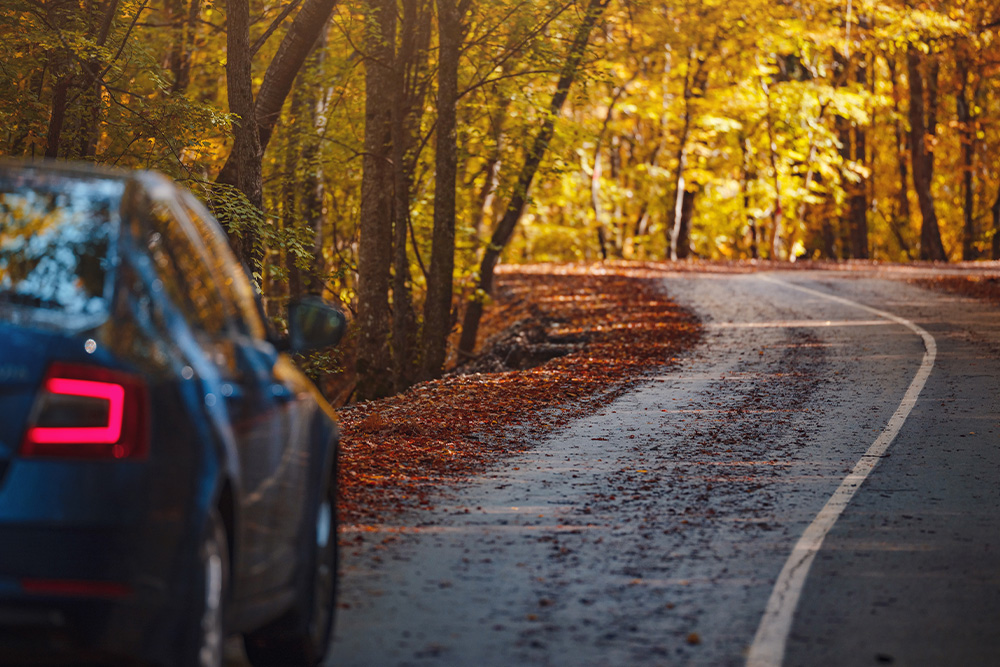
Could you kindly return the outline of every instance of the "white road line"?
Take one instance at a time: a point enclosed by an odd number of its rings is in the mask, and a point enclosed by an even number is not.
[[[936,341],[927,331],[907,319],[847,299],[790,283],[765,275],[760,278],[780,285],[862,310],[906,327],[922,338],[925,350],[921,364],[902,400],[882,432],[857,463],[799,539],[779,575],[767,604],[764,614],[748,653],[746,667],[781,667],[795,610],[811,565],[825,538],[855,493],[888,449],[912,410],[932,370],[936,356]]]
[[[764,322],[723,322],[709,323],[704,326],[709,329],[732,329],[785,328],[811,328],[863,326],[886,326],[892,323],[881,320],[799,320]]]

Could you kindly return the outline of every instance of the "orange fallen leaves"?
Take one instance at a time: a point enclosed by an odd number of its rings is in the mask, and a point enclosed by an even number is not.
[[[994,275],[972,275],[968,276],[952,275],[943,275],[932,278],[919,278],[911,281],[923,287],[989,301],[995,304],[1000,304],[1000,276]]]
[[[572,343],[559,348],[562,354],[535,368],[450,376],[417,385],[397,396],[342,409],[340,512],[344,524],[384,523],[395,513],[416,508],[428,510],[432,493],[444,483],[454,482],[482,472],[525,449],[552,429],[613,399],[650,369],[675,362],[678,354],[696,342],[701,330],[694,316],[670,301],[658,286],[656,269],[600,266],[503,268],[498,275],[496,302],[489,309],[482,325],[486,331],[501,331],[509,323],[546,323],[551,340],[562,339],[572,332]]]

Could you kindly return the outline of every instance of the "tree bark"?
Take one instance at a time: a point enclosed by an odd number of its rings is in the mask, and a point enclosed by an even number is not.
[[[309,98],[310,138],[303,145],[301,159],[306,171],[300,208],[304,223],[308,225],[311,231],[312,243],[311,251],[312,259],[309,269],[301,274],[301,288],[303,293],[321,293],[325,285],[326,266],[323,253],[324,223],[325,217],[323,205],[325,192],[322,163],[317,159],[320,138],[328,120],[329,91],[318,90],[313,86],[308,86],[311,93]],[[321,65],[324,55],[325,33],[318,39],[314,54],[310,57],[316,59],[317,67]]]
[[[761,84],[766,97],[766,122],[768,130],[769,159],[772,172],[774,193],[774,203],[772,211],[772,220],[768,259],[774,260],[778,259],[778,252],[782,230],[783,210],[780,177],[777,159],[777,147],[774,129],[773,106],[770,85],[761,77]]]
[[[495,224],[492,214],[493,205],[500,182],[500,173],[503,162],[502,158],[504,150],[504,122],[510,98],[502,94],[498,94],[496,102],[496,111],[492,117],[491,123],[494,139],[494,146],[487,163],[485,171],[486,177],[478,198],[479,204],[479,213],[476,217],[475,224],[475,237],[477,241],[481,240],[486,219],[490,215],[490,222]]]
[[[429,33],[429,24],[432,12],[429,2],[403,2],[400,43],[393,70],[392,142],[394,210],[394,253],[392,327],[393,379],[395,391],[401,391],[410,385],[419,369],[416,358],[417,340],[417,320],[412,297],[410,262],[407,239],[410,220],[410,207],[413,183],[414,150],[423,110],[423,93],[419,79],[425,65],[426,55],[425,32]]]
[[[922,218],[920,258],[925,260],[944,261],[946,257],[940,235],[940,231],[931,192],[933,173],[933,151],[927,148],[927,139],[935,133],[936,117],[936,100],[931,93],[927,107],[931,112],[925,120],[924,79],[920,69],[922,59],[918,50],[911,46],[908,51],[907,57],[910,88],[910,107],[909,111],[912,176]]]
[[[73,79],[67,75],[59,79],[54,86],[47,135],[45,158],[56,159],[60,153],[63,125],[65,124],[68,92]]]
[[[551,100],[544,120],[525,158],[512,197],[502,218],[496,228],[482,258],[477,293],[473,295],[466,308],[459,347],[459,354],[466,357],[472,356],[484,307],[484,296],[492,293],[495,267],[503,250],[513,234],[526,206],[529,190],[554,133],[555,124],[576,77],[593,28],[610,0],[590,0],[582,22],[578,28],[561,69],[556,91]]]
[[[261,149],[256,121],[254,117],[249,32],[250,23],[249,0],[227,0],[227,59],[226,70],[229,111],[239,117],[234,132],[234,145],[230,158],[235,164],[235,180],[233,184],[245,195],[249,203],[260,211],[263,207],[262,191],[263,186]],[[231,231],[230,240],[239,258],[252,268],[259,267],[262,257],[257,230],[243,226],[238,234]]]
[[[962,256],[963,261],[972,261],[978,257],[975,247],[976,235],[974,212],[975,202],[974,167],[975,153],[975,135],[970,100],[968,99],[969,65],[967,58],[964,54],[958,58],[956,66],[956,75],[959,79],[959,89],[956,95],[956,112],[962,146],[963,215]]]
[[[614,90],[603,121],[601,129],[595,142],[593,165],[590,181],[591,203],[595,218],[599,248],[603,261],[609,258],[607,231],[609,221],[602,203],[602,160],[601,156],[604,140],[610,123],[613,118],[616,104],[627,89],[627,83]],[[611,150],[612,179],[616,178],[617,174],[616,169],[615,151]],[[616,251],[620,257],[621,242],[616,242]]]
[[[457,0],[437,0],[440,54],[439,58],[436,139],[435,190],[431,257],[426,298],[424,303],[423,356],[422,376],[426,379],[439,376],[445,360],[447,339],[451,326],[455,240],[457,162],[457,133],[458,70],[462,36],[461,17]]]
[[[834,237],[846,237],[848,242],[840,249],[844,258],[853,258],[854,245],[850,238],[851,216],[850,206],[853,201],[853,193],[854,183],[850,181],[848,165],[852,160],[853,153],[852,148],[852,137],[849,119],[838,115],[834,124],[836,129],[839,145],[838,152],[842,160],[841,181],[845,196],[845,202],[847,206],[847,211],[840,207],[840,215],[836,216],[837,225],[833,232]],[[847,230],[846,235],[840,230]],[[831,228],[835,226],[831,222]]]
[[[83,82],[84,90],[81,91],[79,103],[82,107],[79,114],[79,128],[77,133],[79,141],[77,155],[88,160],[95,156],[100,137],[101,113],[103,102],[101,93],[103,84],[100,78],[102,63],[98,58],[92,58],[84,66],[86,76]],[[96,42],[98,46],[105,46],[119,5],[119,0],[107,0],[103,9],[101,23],[96,30]],[[138,11],[142,12],[142,5]]]
[[[357,396],[360,401],[389,395],[393,388],[389,341],[389,290],[392,249],[393,216],[391,148],[393,90],[392,68],[394,59],[396,5],[394,0],[372,0],[366,4],[366,88],[364,149],[358,257],[358,288],[357,292],[359,336],[356,366],[358,375]]]
[[[56,48],[51,51],[49,62],[52,84],[52,94],[44,157],[52,159],[62,156],[64,152],[64,135],[68,113],[69,93],[77,82],[78,68],[73,56],[66,48]],[[56,32],[61,32],[71,21],[75,5],[70,2],[50,2],[45,5],[46,19]]]
[[[894,125],[895,141],[897,149],[897,162],[899,178],[899,188],[897,198],[897,212],[892,223],[893,228],[902,249],[906,254],[908,258],[912,259],[911,247],[902,233],[902,229],[909,229],[912,217],[909,195],[909,171],[907,163],[907,141],[901,120],[903,116],[901,109],[900,102],[902,96],[899,90],[899,84],[896,74],[896,61],[894,57],[886,56],[893,88],[893,106],[895,121]]]
[[[867,210],[869,206],[867,188],[867,179],[853,185],[853,192],[850,198],[850,209],[849,223],[851,247],[851,255],[856,259],[869,259]],[[854,138],[853,157],[855,162],[864,166],[868,165],[866,129],[855,124],[853,131]],[[866,66],[863,59],[856,69],[858,84],[865,85],[867,78]]]
[[[695,193],[688,190],[685,175],[687,164],[687,144],[692,124],[693,99],[702,96],[707,80],[704,57],[696,57],[696,47],[689,48],[683,93],[684,103],[684,118],[681,132],[678,138],[677,171],[673,209],[674,213],[668,239],[670,247],[670,258],[674,260],[687,258],[690,253],[690,227]],[[695,70],[691,71],[692,66],[696,63]]]
[[[751,205],[750,182],[756,178],[752,170],[751,151],[750,139],[741,130],[740,137],[741,163],[740,180],[740,188],[742,207],[742,212],[746,221],[749,234],[749,251],[752,259],[759,259],[759,234],[756,222],[756,217],[750,213]]]
[[[275,125],[280,117],[281,110],[297,75],[317,40],[325,29],[338,0],[306,0],[279,46],[264,75],[253,110],[261,157],[266,149]],[[238,159],[235,153],[231,153],[216,180],[221,183],[235,185],[237,181]]]
[[[185,94],[190,84],[190,69],[201,6],[201,0],[190,0],[187,13],[186,20],[178,32],[171,55],[171,63],[170,68],[174,76],[170,92],[177,94]],[[183,8],[182,0],[176,0],[175,7]]]
[[[328,90],[316,85],[302,77],[297,77],[292,92],[290,116],[293,125],[289,128],[284,180],[285,194],[285,220],[286,232],[290,228],[297,238],[304,240],[307,231],[309,240],[306,246],[310,259],[308,267],[302,267],[303,260],[298,252],[286,251],[286,264],[289,297],[294,298],[307,294],[322,293],[324,287],[325,263],[323,255],[324,187],[322,164],[317,160],[319,145],[326,123]],[[305,64],[307,73],[322,69],[325,58],[326,31],[322,31]]]

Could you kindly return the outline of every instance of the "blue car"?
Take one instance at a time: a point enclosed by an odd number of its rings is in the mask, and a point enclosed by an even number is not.
[[[160,174],[40,162],[0,162],[0,662],[19,664],[65,660],[72,664],[221,665],[227,638],[242,633],[247,656],[254,665],[314,665],[322,660],[331,636],[336,578],[336,522],[337,427],[333,410],[286,354],[336,345],[346,325],[343,315],[315,296],[290,304],[288,338],[270,334],[254,291],[217,221],[191,194]]]

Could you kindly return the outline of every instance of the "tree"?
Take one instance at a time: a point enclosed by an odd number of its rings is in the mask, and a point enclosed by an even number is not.
[[[690,228],[694,205],[695,191],[689,188],[685,175],[688,158],[688,143],[693,123],[693,100],[703,97],[708,75],[705,55],[699,52],[699,45],[693,44],[688,49],[684,78],[683,99],[683,116],[682,129],[678,138],[677,162],[672,225],[669,238],[670,256],[673,260],[686,258],[690,252]],[[709,51],[715,51],[715,37]]]
[[[915,46],[909,46],[907,53],[907,60],[910,95],[909,117],[910,123],[910,142],[912,175],[922,217],[920,255],[921,259],[943,261],[947,259],[942,243],[931,191],[934,162],[934,152],[928,148],[928,140],[933,138],[936,133],[937,117],[937,82],[940,62],[933,56],[925,58]],[[924,87],[925,79],[922,69],[926,65],[928,89],[925,97]]]
[[[424,1],[404,3],[399,29],[398,50],[395,56],[392,115],[392,150],[394,207],[392,313],[393,386],[399,391],[411,385],[419,368],[417,356],[417,317],[413,302],[411,261],[408,249],[408,232],[410,227],[413,190],[413,172],[419,156],[420,130],[429,78],[427,74],[431,30],[432,2]],[[419,260],[420,248],[413,247],[414,256]]]
[[[451,319],[455,249],[455,233],[457,161],[457,117],[459,60],[462,37],[461,21],[469,5],[469,1],[438,0],[439,50],[436,137],[435,192],[431,257],[424,308],[422,363],[422,374],[426,379],[438,376],[445,360],[447,338],[451,328]]]
[[[611,0],[589,0],[587,8],[567,53],[559,75],[559,79],[541,127],[535,137],[521,167],[514,191],[505,213],[494,231],[490,242],[484,252],[480,267],[477,293],[467,303],[459,346],[459,354],[470,356],[474,348],[483,311],[484,297],[492,293],[494,272],[502,251],[509,241],[524,211],[529,190],[554,133],[555,124],[577,75],[594,26]]]
[[[219,184],[233,186],[244,196],[251,209],[243,213],[256,216],[253,212],[262,210],[263,171],[261,162],[282,108],[297,75],[325,26],[338,0],[306,0],[279,46],[264,75],[256,100],[253,95],[250,69],[254,51],[249,41],[249,0],[230,0],[227,34],[227,87],[231,111],[239,118],[230,155],[216,179]],[[232,219],[223,219],[230,231],[231,242],[239,258],[253,268],[258,268],[262,257],[259,226],[263,221],[248,225]]]
[[[237,116],[231,160],[234,166],[236,179],[233,183],[246,198],[250,206],[257,210],[263,209],[262,150],[258,128],[254,116],[254,104],[252,86],[250,40],[250,17],[248,0],[228,0],[226,81],[230,111]],[[254,267],[260,265],[259,245],[257,235],[252,227],[240,227],[230,226],[230,238],[238,257]]]
[[[393,204],[392,141],[393,68],[395,52],[396,9],[394,0],[371,0],[366,6],[365,47],[365,93],[364,172],[361,189],[360,233],[358,249],[358,319],[359,335],[356,364],[359,380],[356,397],[363,400],[389,395],[393,387],[389,338],[389,289],[392,258]]]

